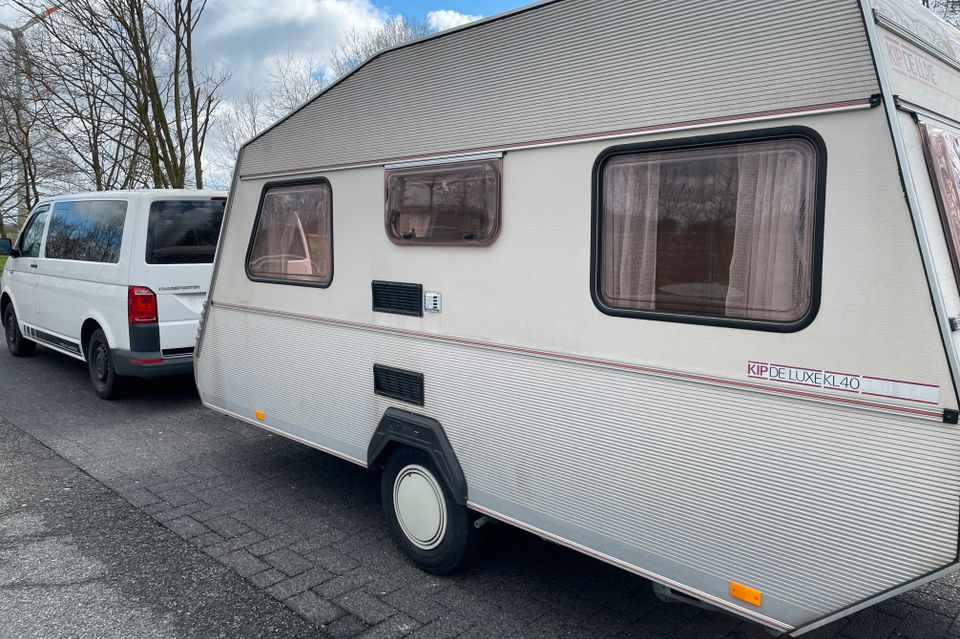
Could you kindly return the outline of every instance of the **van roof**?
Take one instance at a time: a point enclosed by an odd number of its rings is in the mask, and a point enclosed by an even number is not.
[[[97,191],[77,193],[68,193],[54,196],[40,197],[40,203],[68,200],[101,199],[117,199],[121,198],[132,199],[156,199],[165,198],[182,199],[194,197],[227,197],[227,192],[222,190],[204,189],[136,189],[132,190]]]

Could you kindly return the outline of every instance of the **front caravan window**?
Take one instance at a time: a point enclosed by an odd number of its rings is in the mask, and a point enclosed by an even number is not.
[[[768,137],[764,139],[679,146],[614,149],[598,162],[598,195],[595,228],[594,300],[606,313],[714,324],[747,326],[769,330],[798,330],[812,318],[817,298],[818,222],[818,147],[808,137]]]
[[[489,245],[496,239],[500,226],[500,183],[501,161],[497,159],[483,160],[391,170],[386,171],[386,227],[389,238],[397,244],[469,245]]]
[[[325,287],[331,283],[333,272],[332,237],[332,196],[329,184],[325,181],[305,184],[269,186],[264,193],[248,255],[247,268],[249,277],[254,280],[309,285]]]
[[[957,281],[960,282],[960,133],[931,125],[921,125],[924,135],[926,154],[930,176],[932,180],[945,231],[949,238],[950,252]]]

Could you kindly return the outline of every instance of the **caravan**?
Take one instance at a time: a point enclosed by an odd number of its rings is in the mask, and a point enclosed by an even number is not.
[[[957,386],[960,364],[960,34],[914,2],[891,0],[694,2],[553,0],[451,30],[381,53],[244,146],[238,161],[195,360],[195,375],[205,406],[369,468],[382,469],[382,498],[387,525],[414,563],[437,574],[453,570],[470,555],[484,521],[498,519],[646,577],[667,591],[748,617],[779,632],[800,634],[956,569],[960,510],[960,433]]]

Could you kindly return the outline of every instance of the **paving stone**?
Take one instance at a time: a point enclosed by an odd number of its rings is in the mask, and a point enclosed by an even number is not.
[[[308,591],[287,599],[284,603],[310,621],[320,625],[325,625],[330,623],[344,614],[343,610],[312,592]]]
[[[398,639],[408,636],[417,629],[420,625],[417,621],[403,615],[394,615],[359,635],[360,639]]]
[[[318,590],[321,595],[330,598],[334,598],[352,590],[356,589],[374,579],[374,575],[364,568],[357,568],[341,575],[334,576],[322,584]]]
[[[208,519],[205,523],[209,528],[221,535],[226,539],[232,538],[241,535],[250,531],[249,527],[238,521],[231,516],[226,515]]]
[[[208,528],[191,517],[184,517],[166,522],[165,526],[179,535],[187,539],[210,532]]]
[[[269,588],[268,592],[279,599],[284,600],[292,596],[315,587],[321,584],[330,578],[332,574],[321,568],[314,568],[296,576],[287,578],[277,583]]]
[[[393,607],[386,604],[376,597],[362,590],[349,593],[338,599],[339,605],[344,609],[354,614],[368,624],[373,625],[393,615],[396,611]]]
[[[279,570],[290,576],[294,576],[304,572],[314,567],[314,563],[300,555],[287,549],[282,549],[261,557],[266,561]]]
[[[250,581],[261,588],[267,588],[281,581],[287,576],[274,568],[270,568],[261,572],[254,574],[249,577]]]
[[[324,631],[335,639],[346,639],[354,637],[366,631],[369,627],[363,620],[351,614],[346,614],[323,627]]]
[[[238,550],[219,557],[219,560],[230,567],[242,576],[249,576],[267,569],[269,566],[258,558],[249,553],[244,550]]]

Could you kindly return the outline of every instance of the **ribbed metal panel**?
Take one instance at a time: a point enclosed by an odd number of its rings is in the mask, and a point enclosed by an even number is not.
[[[371,161],[597,133],[864,98],[878,91],[857,1],[811,0],[801,3],[758,0],[671,2],[664,0],[564,0],[385,53],[249,144],[243,156],[242,175]]]
[[[465,471],[471,501],[590,548],[729,601],[726,584],[732,579],[763,591],[761,613],[796,627],[952,562],[957,550],[960,431],[934,421],[901,417],[493,350],[216,307],[212,309],[196,376],[205,402],[250,418],[256,408],[266,412],[265,424],[362,460],[374,428],[387,407],[399,404],[373,394],[369,374],[374,363],[422,371],[431,384],[422,413],[441,421]],[[271,340],[251,340],[248,335],[271,335]]]

